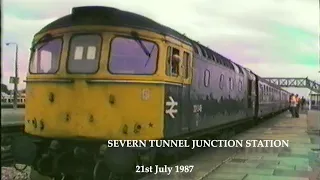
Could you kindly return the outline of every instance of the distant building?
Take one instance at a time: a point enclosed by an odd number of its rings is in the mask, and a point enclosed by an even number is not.
[[[1,99],[5,98],[9,98],[10,96],[10,95],[4,92],[1,92]]]
[[[13,94],[9,94],[2,92],[1,93],[1,102],[2,106],[4,104],[12,104],[14,100],[12,99],[14,99]],[[23,93],[18,93],[18,95],[17,100],[18,104],[23,104],[25,103],[25,99],[26,95],[24,93],[22,94]]]

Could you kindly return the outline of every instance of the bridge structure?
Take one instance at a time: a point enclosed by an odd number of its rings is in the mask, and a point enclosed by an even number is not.
[[[294,78],[274,77],[265,77],[264,79],[271,83],[275,84],[282,87],[287,87],[302,88],[306,88],[310,89],[309,100],[309,109],[315,109],[320,110],[320,84],[315,81],[308,79],[308,77],[304,78]]]
[[[294,78],[276,77],[265,77],[264,79],[272,83],[282,87],[288,87],[303,88],[307,88],[316,93],[320,93],[320,84],[315,81],[308,79],[308,77],[304,78]]]

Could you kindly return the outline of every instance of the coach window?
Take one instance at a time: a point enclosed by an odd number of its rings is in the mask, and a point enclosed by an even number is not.
[[[87,35],[74,35],[71,39],[67,65],[68,72],[73,73],[94,73],[98,70],[99,64],[100,55],[101,43],[101,37],[102,36],[93,34]]]
[[[166,73],[168,76],[172,76],[177,77],[179,76],[179,71],[180,55],[180,51],[178,49],[168,46],[167,53],[167,66]]]
[[[266,87],[266,96],[270,95],[269,94],[269,89],[267,85]]]
[[[268,87],[268,95],[271,100],[271,87]]]
[[[219,88],[222,89],[223,89],[224,85],[224,75],[222,74],[220,75],[219,84]]]
[[[204,72],[204,86],[207,87],[209,86],[210,82],[210,72],[207,68]]]
[[[272,89],[272,100],[275,100],[276,99],[275,94],[275,89]]]
[[[275,89],[272,88],[272,100],[275,100]]]
[[[263,101],[266,101],[266,98],[267,90],[265,85],[263,85]]]
[[[189,72],[190,60],[190,54],[186,52],[184,52],[183,57],[183,68],[182,66],[183,70],[183,76],[186,80],[189,76]]]

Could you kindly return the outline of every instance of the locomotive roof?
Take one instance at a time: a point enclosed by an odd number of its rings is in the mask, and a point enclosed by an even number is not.
[[[99,25],[116,26],[133,28],[137,28],[151,31],[166,35],[173,36],[178,39],[186,42],[190,45],[190,39],[178,32],[170,28],[160,24],[148,18],[141,15],[130,12],[120,10],[115,8],[99,6],[85,6],[83,7],[76,7],[72,9],[72,13],[56,20],[52,22],[40,30],[37,34],[42,33],[49,30],[66,27],[72,26],[85,25]]]
[[[222,61],[224,61],[223,65],[224,65],[232,69],[232,67],[230,64],[230,60],[214,51],[189,38],[173,29],[166,26],[160,24],[148,18],[141,15],[130,12],[120,10],[115,8],[99,6],[86,6],[82,7],[76,7],[72,9],[72,13],[56,20],[52,22],[40,30],[37,34],[43,33],[49,30],[66,27],[72,26],[87,25],[101,25],[116,26],[134,28],[142,29],[173,37],[186,43],[193,46],[197,54],[199,53],[195,45],[201,49],[201,54],[206,57],[209,59],[214,59],[209,57],[218,54],[218,58]],[[202,50],[204,50],[206,55],[203,54]]]

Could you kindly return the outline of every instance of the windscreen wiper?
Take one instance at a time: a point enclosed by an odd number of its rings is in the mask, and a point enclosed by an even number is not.
[[[137,32],[133,31],[132,30],[131,34],[134,38],[135,40],[140,46],[146,55],[150,58],[151,56],[151,54],[146,47],[142,42]]]
[[[153,45],[153,46],[150,52],[150,55],[147,60],[145,64],[145,68],[147,66],[150,60],[151,56],[152,53],[156,45]]]

